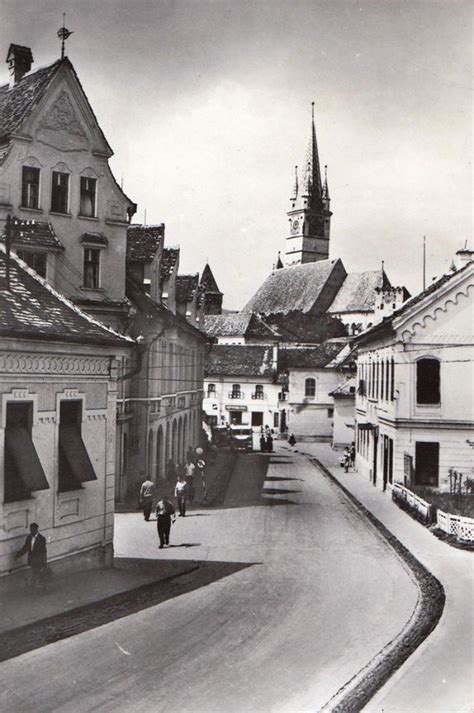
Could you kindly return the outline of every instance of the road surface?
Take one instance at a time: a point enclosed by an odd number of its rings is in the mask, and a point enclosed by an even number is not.
[[[0,710],[12,712],[156,711],[170,713],[192,711],[232,713],[315,711],[404,629],[416,606],[418,589],[405,565],[339,489],[302,456],[276,452],[269,458],[260,454],[240,456],[222,508],[195,512],[173,525],[170,549],[158,550],[155,523],[145,523],[138,512],[117,516],[116,556],[179,558],[215,564],[215,581],[124,618],[5,662],[0,667]]]

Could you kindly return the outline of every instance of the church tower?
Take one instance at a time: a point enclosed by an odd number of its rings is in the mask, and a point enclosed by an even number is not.
[[[312,117],[311,134],[304,166],[301,187],[298,181],[298,170],[295,166],[295,182],[290,201],[290,209],[287,214],[289,223],[289,234],[286,253],[288,265],[308,263],[328,259],[329,253],[330,221],[331,217],[329,192],[327,178],[327,167],[325,167],[325,181],[322,185],[314,116],[314,101],[312,107]]]

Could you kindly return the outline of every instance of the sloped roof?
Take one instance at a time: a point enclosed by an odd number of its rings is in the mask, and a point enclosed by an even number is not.
[[[131,262],[150,262],[152,261],[164,238],[164,224],[146,226],[140,225],[130,225],[127,229],[127,259]]]
[[[170,277],[178,262],[179,257],[180,249],[176,247],[169,247],[163,249],[160,268],[161,279],[166,281]]]
[[[250,338],[267,337],[273,340],[279,336],[277,332],[263,320],[259,316],[252,313],[230,313],[218,315],[208,315],[205,317],[204,330],[208,335],[215,337],[238,337],[238,336]]]
[[[211,294],[215,294],[222,295],[222,293],[219,289],[217,285],[216,281],[210,267],[207,262],[201,276],[200,285],[205,288],[206,293]]]
[[[46,67],[41,68],[27,74],[10,88],[8,83],[0,87],[0,142],[9,135],[17,131],[33,106],[38,103],[61,64],[69,60],[61,59]]]
[[[49,250],[64,250],[63,246],[55,234],[52,225],[47,222],[43,222],[34,220],[21,220],[14,218],[11,222],[11,242],[16,246],[21,246],[25,248],[43,248]],[[0,240],[5,241],[5,230],[0,236]]]
[[[470,261],[455,272],[446,274],[432,283],[424,290],[410,298],[398,309],[394,311],[391,315],[384,317],[382,321],[366,330],[354,338],[354,343],[359,344],[370,340],[373,335],[376,339],[379,334],[388,334],[393,332],[393,322],[398,318],[410,311],[418,304],[433,294],[450,281],[457,277],[462,273],[473,268],[474,261]]]
[[[333,391],[329,392],[329,395],[335,398],[351,398],[355,399],[356,383],[356,379],[352,378],[343,382],[336,387]]]
[[[69,300],[55,291],[50,285],[12,253],[10,260],[10,290],[6,291],[6,257],[3,246],[0,246],[0,337],[32,339],[123,347],[131,346],[135,342],[128,337],[121,335],[82,312]]]
[[[192,301],[199,287],[199,274],[197,273],[194,275],[178,275],[176,279],[176,301],[179,303],[188,303]]]
[[[306,313],[313,308],[328,280],[334,268],[340,260],[325,260],[315,262],[285,267],[281,269],[275,270],[271,273],[244,308],[242,312],[258,312],[263,314],[280,313],[287,313],[293,310],[297,310]]]
[[[329,365],[337,356],[342,351],[346,348],[347,344],[343,341],[328,341],[313,347],[302,347],[288,348],[280,351],[280,361],[279,365],[280,369],[296,369],[300,368],[304,369],[323,368]]]
[[[207,376],[212,377],[231,375],[236,378],[239,376],[271,377],[273,373],[272,364],[272,346],[248,345],[214,345],[211,350],[206,359],[205,372]]]
[[[347,275],[343,283],[334,300],[327,311],[330,313],[349,312],[364,312],[373,311],[375,303],[376,289],[389,287],[390,283],[383,270],[376,270],[359,273],[351,273]]]

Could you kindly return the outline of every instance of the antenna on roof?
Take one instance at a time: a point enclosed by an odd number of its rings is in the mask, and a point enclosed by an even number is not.
[[[57,31],[57,35],[61,42],[61,59],[64,59],[65,41],[74,32],[68,30],[65,26],[65,13],[63,13],[63,26]]]

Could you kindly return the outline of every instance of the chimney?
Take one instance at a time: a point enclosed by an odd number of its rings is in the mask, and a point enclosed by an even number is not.
[[[18,83],[26,73],[30,71],[33,61],[32,53],[30,48],[14,44],[11,44],[7,56],[6,61],[8,65],[10,73],[10,87],[11,87]]]

